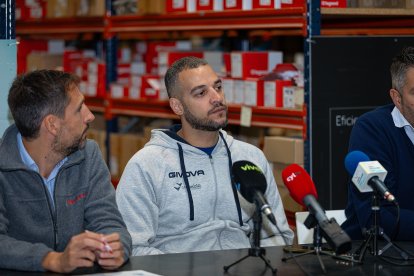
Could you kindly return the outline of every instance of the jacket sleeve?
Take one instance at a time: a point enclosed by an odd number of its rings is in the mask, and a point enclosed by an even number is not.
[[[279,193],[277,187],[272,171],[268,162],[263,154],[262,158],[263,162],[262,168],[264,168],[263,172],[265,175],[267,182],[267,188],[265,196],[274,214],[276,221],[277,227],[274,226],[267,218],[263,218],[263,223],[261,237],[261,245],[266,246],[284,245],[288,245],[292,244],[294,236],[293,232],[290,228],[288,224],[286,216],[284,210],[282,201]]]
[[[8,228],[9,222],[7,218],[7,214],[4,197],[7,196],[1,188],[0,189],[0,260],[0,267],[6,269],[12,269],[30,271],[44,271],[41,263],[44,257],[49,252],[54,250],[41,243],[31,243],[13,238],[8,235]],[[0,172],[0,187],[2,187],[6,185],[5,180]]]
[[[90,172],[88,199],[85,208],[85,228],[88,230],[100,233],[109,234],[114,232],[119,233],[124,251],[124,256],[125,262],[129,258],[131,251],[131,238],[126,228],[126,226],[118,209],[116,203],[115,190],[110,180],[110,173],[101,155],[101,153],[97,145],[94,141],[88,141],[93,145],[88,153],[86,157]]]
[[[151,177],[145,173],[145,169],[140,164],[144,162],[138,160],[136,154],[128,163],[124,170],[116,191],[116,197],[119,208],[132,238],[132,255],[136,256],[143,255],[148,255],[162,254],[164,253],[160,250],[150,245],[155,240],[158,224],[159,211]]]
[[[354,126],[351,135],[349,149],[350,151],[359,150],[367,154],[371,160],[378,160],[384,168],[388,171],[385,183],[391,193],[395,194],[398,189],[398,186],[404,184],[397,182],[395,173],[396,165],[394,160],[398,150],[401,150],[401,145],[396,145],[392,139],[388,138],[386,129],[378,119],[372,118],[368,119],[361,117]],[[349,200],[348,204],[353,204],[360,229],[364,228],[369,229],[372,223],[372,213],[371,209],[372,193],[360,193],[350,180],[349,185]],[[396,226],[396,219],[397,215],[395,206],[382,200],[380,202],[380,218],[381,226],[387,235],[391,237]],[[399,233],[397,237],[401,240],[413,240],[412,228],[414,230],[414,211],[400,207],[400,226]]]

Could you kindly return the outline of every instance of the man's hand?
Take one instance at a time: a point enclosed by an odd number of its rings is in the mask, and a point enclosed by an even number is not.
[[[83,233],[72,237],[70,241],[66,247],[64,252],[49,252],[44,258],[41,265],[47,270],[62,273],[68,273],[80,267],[92,267],[96,259],[99,254],[95,254],[95,252],[105,252],[105,238],[113,236],[111,235],[107,236],[87,231]],[[117,233],[118,241],[120,236]],[[113,240],[116,238],[114,237],[109,240]],[[122,249],[122,246],[116,245]],[[115,247],[116,243],[112,245]]]
[[[109,235],[102,235],[103,240],[104,244],[104,250],[99,250],[97,253],[98,264],[103,268],[109,270],[113,270],[119,268],[124,262],[124,253],[122,244],[120,240],[120,237],[118,233],[113,233]]]

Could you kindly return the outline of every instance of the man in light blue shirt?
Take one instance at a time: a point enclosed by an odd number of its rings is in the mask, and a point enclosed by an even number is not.
[[[96,264],[105,269],[113,270],[118,268],[128,259],[131,249],[131,238],[117,208],[114,188],[110,181],[110,174],[96,143],[86,139],[86,132],[94,117],[84,102],[84,98],[79,89],[79,78],[72,74],[50,70],[38,70],[19,76],[15,79],[9,91],[8,102],[15,123],[6,130],[0,142],[0,239],[3,243],[0,247],[0,268],[31,271],[49,271],[68,273],[78,268],[92,267]]]

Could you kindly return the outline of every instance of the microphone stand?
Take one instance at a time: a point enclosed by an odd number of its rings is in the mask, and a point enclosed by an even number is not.
[[[374,257],[380,256],[387,250],[392,247],[398,251],[400,255],[405,261],[408,260],[408,253],[398,246],[392,242],[390,238],[386,235],[384,231],[379,225],[379,218],[380,206],[379,202],[380,198],[375,191],[373,192],[371,208],[373,216],[373,223],[370,229],[365,231],[365,237],[364,241],[360,246],[355,252],[354,255],[358,257],[358,261],[362,264],[366,252],[368,248],[371,248],[370,252]],[[382,249],[378,249],[378,238],[381,237],[388,242]]]
[[[256,204],[256,209],[254,214],[253,215],[254,230],[253,235],[253,244],[250,249],[249,247],[248,253],[249,254],[245,256],[233,263],[227,266],[223,267],[225,272],[227,272],[229,268],[235,265],[249,257],[259,257],[263,260],[266,265],[266,267],[270,268],[273,274],[276,274],[277,270],[277,269],[272,267],[270,263],[270,260],[265,257],[266,252],[265,249],[260,247],[260,234],[262,226],[262,217],[261,210],[259,204]]]
[[[313,214],[309,214],[304,223],[308,229],[312,228],[314,229],[313,236],[313,249],[306,252],[293,255],[289,257],[283,257],[281,260],[285,262],[293,258],[300,257],[312,254],[316,254],[321,267],[324,273],[326,273],[326,269],[322,260],[321,255],[325,255],[330,256],[334,258],[339,259],[350,262],[354,262],[353,260],[345,256],[339,256],[332,252],[323,250],[322,247],[322,231],[320,226],[317,222],[315,217]]]

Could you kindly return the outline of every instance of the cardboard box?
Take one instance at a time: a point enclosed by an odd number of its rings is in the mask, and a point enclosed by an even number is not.
[[[166,12],[166,1],[164,0],[138,0],[137,3],[137,13],[141,15],[152,15],[165,14]]]
[[[33,52],[27,55],[27,71],[30,71],[42,69],[50,69],[54,70],[63,65],[63,55],[61,54],[52,54],[45,52]]]
[[[48,0],[47,2],[47,6],[46,11],[47,9],[46,17],[49,18],[57,18],[68,17],[72,17],[76,15],[76,11],[77,5],[75,2],[68,0]]]
[[[141,136],[137,134],[122,134],[120,135],[119,160],[119,171],[121,177],[125,167],[132,156],[144,146],[144,138]]]
[[[266,136],[264,139],[264,144],[263,151],[268,161],[281,163],[286,164],[290,164],[294,163],[299,164],[304,164],[304,145],[302,139],[282,137],[276,136]]]
[[[406,6],[406,1],[404,0],[358,0],[358,7],[363,8],[405,8]]]
[[[293,213],[302,211],[305,209],[291,197],[289,191],[285,185],[282,179],[282,171],[286,168],[287,164],[286,164],[274,162],[270,164],[272,165],[273,173],[277,186],[277,187],[283,203],[284,209]]]
[[[302,109],[304,102],[304,91],[303,87],[291,86],[284,86],[283,89],[283,108],[287,108]]]
[[[102,156],[106,162],[107,157],[106,156],[106,147],[105,143],[106,137],[106,132],[103,130],[96,129],[90,128],[87,132],[87,138],[90,139],[95,140],[97,143],[101,151]]]
[[[283,53],[279,51],[271,51],[251,52],[245,51],[247,52],[231,52],[231,76],[234,78],[256,78],[264,76],[271,72],[277,65],[283,62]]]
[[[109,156],[109,166],[112,177],[116,178],[120,178],[121,174],[120,169],[120,153],[120,135],[122,134],[116,133],[110,133],[109,142],[109,151],[110,149]]]

